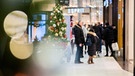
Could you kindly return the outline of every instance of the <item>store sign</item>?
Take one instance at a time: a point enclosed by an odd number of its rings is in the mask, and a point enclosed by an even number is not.
[[[84,13],[84,8],[69,8],[68,11],[68,13]]]

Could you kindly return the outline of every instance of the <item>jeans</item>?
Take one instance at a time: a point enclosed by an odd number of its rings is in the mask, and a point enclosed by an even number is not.
[[[100,39],[100,49],[99,50],[101,54],[102,51],[102,39]]]
[[[75,63],[79,63],[80,61],[82,48],[84,46],[79,47],[81,46],[77,45],[76,44],[77,48],[75,59]]]

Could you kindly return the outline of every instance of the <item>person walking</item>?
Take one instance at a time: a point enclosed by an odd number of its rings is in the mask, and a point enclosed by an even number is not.
[[[97,48],[96,50],[99,57],[99,53],[103,52],[101,51],[102,47],[102,28],[100,23],[99,21],[97,25],[96,23],[94,27],[93,25],[93,28],[99,39],[98,40],[96,45],[97,47]]]
[[[112,26],[109,25],[109,23],[106,23],[106,27],[103,32],[103,39],[105,42],[106,51],[106,55],[104,56],[109,56],[109,53],[108,55],[109,50],[108,47],[109,47],[111,51],[111,55],[110,56],[113,56],[113,51],[112,44],[114,41],[114,35]]]
[[[87,35],[86,43],[89,38],[91,39],[91,45],[88,45],[88,51],[87,51],[89,56],[88,61],[87,60],[88,64],[93,64],[94,63],[93,60],[93,56],[96,55],[96,49],[97,37],[96,39],[97,36],[95,32],[94,33],[94,29],[90,29]]]
[[[74,26],[74,33],[75,39],[75,43],[77,47],[77,49],[75,59],[75,63],[84,63],[80,61],[81,56],[81,54],[82,56],[81,51],[83,51],[83,46],[85,41],[84,38],[82,27],[82,22],[80,20],[77,25]]]

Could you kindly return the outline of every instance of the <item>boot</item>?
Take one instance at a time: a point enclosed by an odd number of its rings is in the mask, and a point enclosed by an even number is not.
[[[93,57],[91,57],[91,63],[94,64],[93,59]]]
[[[90,60],[91,62],[91,58],[90,56],[87,62],[89,65],[91,63]]]

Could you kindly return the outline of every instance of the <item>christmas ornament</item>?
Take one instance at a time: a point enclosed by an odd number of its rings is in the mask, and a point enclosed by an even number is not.
[[[63,29],[66,30],[66,28]]]
[[[56,24],[53,24],[53,27],[56,27]]]
[[[56,15],[54,18],[56,19]]]
[[[61,28],[63,32],[65,29],[64,27]]]
[[[50,16],[50,19],[52,19],[52,16]]]
[[[54,29],[53,25],[52,27],[51,25],[49,28],[50,31],[53,31]]]
[[[62,36],[62,31],[59,32],[60,36]]]
[[[62,22],[64,22],[64,19],[62,19]]]
[[[57,28],[55,31],[56,32],[58,32]]]
[[[58,36],[58,33],[55,33],[55,36]]]
[[[61,19],[58,20],[61,21]]]
[[[62,37],[66,38],[66,34]]]
[[[51,14],[52,15],[54,15],[53,11]]]
[[[59,22],[57,22],[58,27],[59,26]]]

